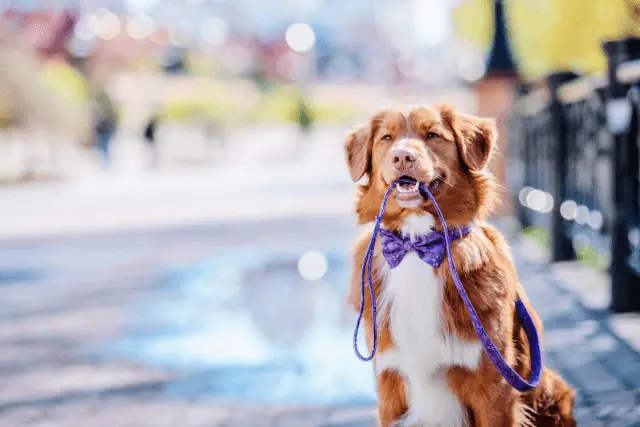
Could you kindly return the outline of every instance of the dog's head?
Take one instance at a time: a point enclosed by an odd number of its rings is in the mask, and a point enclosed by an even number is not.
[[[384,194],[391,183],[404,175],[427,185],[441,209],[448,224],[454,226],[463,225],[486,216],[497,203],[494,178],[486,169],[496,144],[497,134],[495,121],[458,113],[447,105],[436,105],[431,107],[421,106],[381,111],[370,118],[369,122],[351,133],[345,143],[346,158],[352,179],[356,182],[362,181],[356,209],[360,223],[372,222],[379,210]],[[385,222],[392,227],[400,227],[404,218],[409,214],[427,212],[435,216],[434,205],[410,184],[399,184],[392,192],[385,216]]]

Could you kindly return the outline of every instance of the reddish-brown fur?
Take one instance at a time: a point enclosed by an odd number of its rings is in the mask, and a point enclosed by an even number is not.
[[[426,183],[444,174],[445,182],[436,194],[436,199],[450,228],[484,219],[497,204],[494,179],[486,170],[497,137],[494,121],[461,114],[444,105],[383,111],[374,115],[368,123],[350,134],[345,144],[347,161],[354,182],[367,173],[370,182],[361,186],[355,209],[361,224],[372,222],[377,214],[384,194],[390,183],[398,177],[389,163],[387,154],[394,141],[400,137],[411,139],[411,147],[418,152],[419,171],[424,174],[415,178]],[[507,243],[498,230],[480,221],[479,230],[452,244],[452,252],[457,270],[468,294],[486,330],[507,361],[526,379],[529,374],[529,350],[527,340],[515,315],[514,302],[517,292],[522,297],[542,334],[542,325],[519,282]],[[449,367],[443,373],[449,387],[467,410],[470,425],[480,427],[510,427],[518,425],[516,418],[519,404],[531,409],[531,424],[537,426],[575,427],[573,416],[574,391],[558,374],[548,369],[544,370],[541,384],[531,392],[519,393],[504,380],[483,351],[478,369],[474,371],[460,367]],[[444,261],[437,271],[443,279],[442,323],[445,331],[461,339],[478,341],[469,316],[451,279],[448,264]],[[379,420],[383,427],[390,426],[408,410],[403,379],[396,371],[385,370],[377,378]],[[360,271],[371,234],[368,230],[356,240],[349,303],[358,311],[360,303]],[[407,216],[415,210],[401,208],[391,196],[384,218],[385,227],[398,230]],[[379,329],[378,354],[395,345],[387,324],[383,323]],[[368,344],[371,351],[371,300],[366,294],[364,321]],[[374,264],[374,277],[384,261],[377,246]],[[436,214],[430,202],[426,201],[417,209]],[[376,278],[374,285],[376,295],[380,295],[382,282]],[[391,136],[390,142],[384,139],[385,134]]]

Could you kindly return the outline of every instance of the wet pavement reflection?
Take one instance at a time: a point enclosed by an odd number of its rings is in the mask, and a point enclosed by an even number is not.
[[[268,403],[325,404],[371,403],[374,399],[374,380],[370,365],[357,360],[352,349],[352,337],[355,315],[346,305],[349,270],[344,249],[326,248],[320,252],[326,257],[326,265],[316,265],[316,277],[327,271],[319,280],[311,281],[302,278],[312,276],[314,265],[299,263],[304,250],[275,251],[267,247],[227,250],[200,262],[176,270],[168,271],[148,293],[134,305],[126,309],[128,320],[124,335],[100,348],[99,352],[108,358],[121,358],[179,372],[182,379],[172,381],[165,389],[165,393],[173,397],[228,397]]]

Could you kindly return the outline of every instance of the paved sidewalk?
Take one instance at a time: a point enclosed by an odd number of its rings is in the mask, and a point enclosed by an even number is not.
[[[302,399],[304,392],[283,392],[281,402],[273,398],[281,388],[271,386],[267,362],[250,371],[258,380],[234,375],[234,370],[209,356],[229,347],[231,356],[246,355],[242,347],[256,344],[251,327],[230,338],[235,345],[225,346],[224,337],[210,343],[201,333],[217,326],[215,312],[224,313],[223,328],[247,324],[235,317],[233,308],[242,294],[252,297],[242,300],[260,333],[283,348],[303,341],[322,320],[325,330],[340,336],[333,365],[344,365],[353,377],[368,382],[367,367],[355,364],[348,338],[354,316],[346,311],[327,311],[339,303],[346,284],[344,254],[353,229],[347,217],[341,216],[231,225],[189,227],[172,230],[71,237],[0,244],[0,375],[0,426],[115,427],[288,427],[360,427],[373,425],[373,406],[367,391],[354,390],[357,400],[318,405]],[[514,251],[523,281],[534,305],[545,321],[546,362],[560,371],[579,390],[577,414],[580,426],[640,426],[640,357],[637,346],[640,335],[640,319],[632,316],[611,318],[601,307],[606,306],[606,279],[572,263],[548,268],[527,244],[515,244]],[[337,293],[313,293],[321,289],[299,279],[296,272],[297,255],[307,249],[318,249],[330,255],[326,286],[334,286]],[[222,287],[207,282],[224,254],[245,253],[244,281],[239,283],[239,295],[232,291],[236,272],[229,270]],[[332,384],[314,383],[313,391],[329,389]],[[260,253],[275,253],[267,262],[259,258]],[[318,309],[322,314],[319,319],[308,314]],[[296,303],[277,305],[282,300]]]
[[[544,321],[545,363],[558,371],[578,390],[576,415],[579,426],[640,426],[640,316],[636,314],[611,316],[607,311],[609,300],[609,285],[607,276],[592,270],[574,261],[551,266],[540,262],[544,257],[536,253],[538,249],[527,243],[514,244],[514,251],[522,280],[534,306]]]
[[[119,231],[125,229],[162,229],[168,227],[224,221],[235,222],[277,217],[346,214],[350,211],[353,194],[352,184],[344,162],[342,143],[349,127],[323,128],[310,134],[299,149],[290,128],[263,129],[247,129],[231,137],[228,149],[216,157],[214,163],[198,165],[169,163],[153,170],[135,168],[89,169],[68,180],[0,186],[0,240],[17,238]],[[176,147],[197,158],[189,149],[188,137]],[[130,155],[135,163],[135,153]]]

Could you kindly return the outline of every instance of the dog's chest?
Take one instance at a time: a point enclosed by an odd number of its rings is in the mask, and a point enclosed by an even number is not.
[[[477,368],[482,350],[480,342],[464,342],[444,331],[442,318],[443,312],[442,298],[443,292],[443,282],[433,267],[423,261],[414,252],[408,252],[398,266],[387,271],[380,299],[381,307],[388,317],[389,325],[395,346],[379,354],[376,359],[376,369],[379,374],[386,369],[396,370],[405,377],[407,387],[409,411],[405,425],[413,423],[428,425],[456,426],[462,422],[463,413],[459,403],[445,384],[443,376],[443,368],[458,365],[473,369]]]
[[[406,373],[420,369],[420,376],[430,376],[443,367],[457,365],[472,368],[477,367],[481,351],[480,342],[467,342],[459,340],[456,336],[446,333],[443,329],[443,307],[442,303],[443,283],[433,267],[423,261],[414,253],[407,253],[400,265],[388,272],[386,278],[381,296],[381,305],[388,316],[389,324],[395,345],[396,360],[392,363]]]

